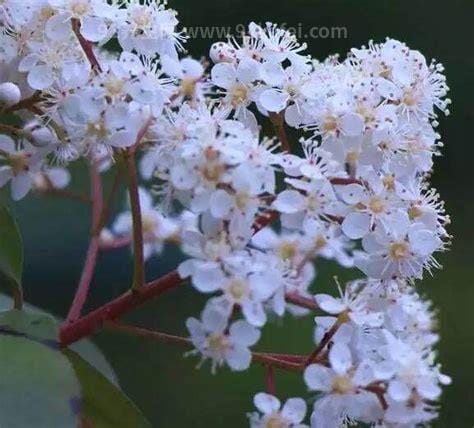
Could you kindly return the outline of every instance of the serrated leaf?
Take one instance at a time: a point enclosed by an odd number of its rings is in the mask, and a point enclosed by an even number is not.
[[[81,393],[80,386],[70,362],[59,348],[54,338],[54,323],[50,317],[18,311],[9,311],[0,314],[0,426],[15,428],[33,427],[42,428],[59,427],[70,428],[76,428],[81,406]]]
[[[14,287],[17,291],[21,289],[23,266],[23,246],[21,237],[18,226],[14,218],[8,209],[4,206],[0,206],[0,285],[6,285],[9,287]]]
[[[82,411],[81,416],[85,426],[92,426],[96,428],[149,428],[151,425],[140,411],[133,403],[123,392],[110,382],[99,372],[77,354],[69,349],[64,351],[74,368],[82,389]]]

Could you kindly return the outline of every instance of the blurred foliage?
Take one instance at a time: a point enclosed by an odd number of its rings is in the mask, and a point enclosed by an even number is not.
[[[444,370],[453,377],[453,385],[446,388],[441,405],[441,415],[435,427],[472,427],[474,420],[474,371],[471,358],[474,353],[474,324],[473,317],[474,289],[471,284],[474,273],[473,253],[474,225],[473,178],[472,174],[474,109],[473,105],[474,59],[472,48],[472,20],[474,16],[474,2],[470,0],[301,0],[284,1],[256,0],[251,2],[244,0],[170,0],[170,6],[177,9],[183,26],[233,26],[254,20],[258,22],[272,21],[294,26],[301,25],[304,31],[314,27],[347,27],[347,39],[307,39],[310,53],[321,59],[332,53],[345,54],[351,47],[363,45],[370,39],[381,40],[388,36],[405,41],[409,46],[444,63],[453,101],[451,117],[440,119],[440,129],[445,143],[444,156],[437,160],[433,182],[445,201],[453,220],[450,230],[454,237],[451,251],[439,258],[445,268],[417,284],[420,291],[432,299],[439,311],[441,340],[439,351]],[[199,371],[194,368],[198,361],[192,357],[184,359],[182,349],[110,333],[99,333],[96,340],[115,370],[121,385],[155,427],[246,427],[245,413],[253,409],[251,397],[263,388],[263,370],[257,366],[242,375],[223,370],[213,377],[206,366]],[[82,265],[88,234],[88,209],[77,203],[33,197],[15,206],[25,243],[25,296],[28,301],[64,317],[72,297]],[[184,335],[184,318],[197,315],[204,304],[203,298],[189,288],[181,288],[127,316],[129,323]],[[100,267],[94,280],[89,309],[126,290],[130,282],[131,262],[127,249],[100,256]],[[265,328],[259,349],[301,353],[308,352],[311,346],[312,322],[309,318],[278,320]],[[342,272],[331,263],[319,263],[316,290],[334,290],[333,274],[343,279],[355,272]],[[278,372],[276,384],[278,393],[282,398],[306,391],[301,377]],[[170,249],[166,257],[148,263],[148,277],[153,278],[173,268],[179,259],[177,253]],[[212,40],[193,39],[186,45],[194,57],[205,56]],[[82,167],[74,169],[73,188],[87,189],[86,174]]]

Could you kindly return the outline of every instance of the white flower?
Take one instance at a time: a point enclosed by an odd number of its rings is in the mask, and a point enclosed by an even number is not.
[[[305,382],[311,390],[320,391],[324,394],[314,403],[314,409],[311,419],[311,426],[315,428],[337,428],[346,420],[355,420],[376,421],[382,413],[382,409],[375,396],[362,388],[374,380],[371,368],[364,363],[354,368],[351,352],[347,345],[340,343],[335,343],[329,351],[330,368],[315,363],[307,367],[304,374]]]
[[[423,223],[411,223],[407,212],[397,211],[392,214],[385,225],[377,227],[375,231],[365,236],[362,242],[366,254],[356,258],[355,263],[364,273],[374,278],[390,278],[400,276],[410,278],[422,278],[423,269],[438,266],[432,255],[435,251],[442,249],[443,244],[436,232],[427,228]]]
[[[5,135],[0,135],[0,187],[2,187],[9,181],[11,181],[11,191],[13,200],[19,200],[25,197],[33,185],[34,176],[40,171],[44,157],[46,153],[25,142],[17,147],[13,139]]]
[[[145,260],[151,257],[153,253],[160,254],[163,248],[163,243],[167,240],[172,239],[179,231],[179,225],[172,219],[168,218],[161,214],[153,204],[152,198],[146,190],[139,188],[139,195],[144,241],[143,247]],[[112,227],[114,233],[121,236],[132,236],[133,224],[131,212],[127,211],[119,214]]]
[[[227,318],[218,311],[210,309],[205,309],[202,314],[202,321],[192,318],[187,319],[186,325],[190,333],[192,342],[196,349],[193,353],[200,353],[202,359],[201,364],[207,359],[211,359],[212,363],[211,369],[214,374],[216,369],[226,364],[234,371],[240,371],[245,370],[249,367],[252,357],[249,347],[254,345],[260,339],[260,331],[246,322],[241,320],[232,323],[226,334],[227,322]]]
[[[260,413],[255,412],[249,415],[250,423],[250,428],[268,428],[272,427],[287,428],[305,428],[307,425],[302,424],[306,414],[307,408],[305,401],[300,398],[291,398],[286,401],[282,408],[279,400],[275,397],[269,394],[261,392],[254,395],[254,403]]]

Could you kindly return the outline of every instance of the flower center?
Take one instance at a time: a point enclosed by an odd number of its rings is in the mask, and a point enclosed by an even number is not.
[[[231,104],[235,107],[236,107],[247,102],[248,100],[248,90],[246,86],[242,84],[240,84],[235,86],[232,90],[231,97]]]
[[[109,96],[114,96],[121,95],[125,84],[125,82],[121,79],[115,76],[109,76],[106,81],[105,80],[104,86],[107,91]]]
[[[233,300],[239,301],[244,297],[247,295],[248,289],[247,283],[242,280],[236,279],[232,281],[231,282],[228,288],[228,290],[229,294],[235,299]]]
[[[90,6],[89,1],[85,0],[77,0],[71,4],[71,12],[74,17],[79,18],[83,17],[84,16],[89,12],[90,8]]]
[[[23,172],[28,171],[29,167],[29,160],[30,156],[26,153],[22,152],[18,152],[16,153],[10,154],[8,157],[8,162],[11,167],[12,171],[14,175],[17,175]]]
[[[277,412],[271,415],[266,419],[264,427],[267,428],[289,428],[289,423],[280,415],[281,414]]]
[[[410,219],[413,220],[421,216],[422,216],[423,213],[420,207],[416,205],[412,205],[408,210],[408,214]]]
[[[350,164],[354,164],[358,162],[359,157],[359,153],[355,151],[351,151],[347,153],[346,158],[346,162]]]
[[[207,339],[207,344],[208,348],[211,352],[219,354],[223,354],[228,347],[228,341],[226,336],[221,334],[214,333],[214,334],[209,335]]]
[[[379,198],[372,198],[369,203],[369,207],[372,212],[376,214],[380,214],[380,213],[384,212],[384,206],[383,201]]]
[[[180,91],[182,95],[188,98],[192,98],[194,96],[196,87],[196,83],[195,79],[191,78],[183,78],[181,82]]]
[[[333,132],[337,130],[338,126],[337,118],[335,116],[329,115],[330,116],[326,116],[324,121],[323,124],[323,130],[326,132]]]
[[[142,218],[142,222],[143,234],[146,235],[151,235],[155,232],[157,224],[156,223],[155,219],[151,216],[147,215],[143,215]]]
[[[284,242],[284,243],[280,245],[278,249],[278,253],[281,259],[284,260],[290,260],[294,258],[297,252],[297,249],[295,243],[291,242]]]
[[[351,379],[346,376],[335,376],[332,383],[332,391],[338,394],[345,394],[349,393],[353,390],[353,386],[351,380]]]
[[[394,260],[395,260],[399,261],[407,258],[409,254],[409,247],[407,242],[403,241],[401,242],[396,242],[391,244],[389,249],[390,257]]]

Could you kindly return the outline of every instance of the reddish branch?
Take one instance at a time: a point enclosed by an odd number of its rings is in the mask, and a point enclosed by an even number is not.
[[[131,149],[126,152],[125,159],[128,175],[128,187],[131,207],[133,228],[134,262],[133,289],[140,288],[145,282],[144,259],[144,247],[143,226],[138,186],[138,176],[135,161],[134,151]]]
[[[89,336],[99,329],[108,321],[114,321],[135,308],[147,302],[169,290],[173,289],[181,285],[183,281],[180,277],[177,271],[173,271],[160,278],[145,285],[137,290],[130,290],[105,305],[86,315],[74,322],[70,323],[64,323],[60,330],[60,342],[62,346],[67,346],[81,339]]]
[[[275,377],[273,365],[267,365],[265,368],[265,381],[267,393],[272,395],[276,395]]]
[[[325,333],[321,341],[307,359],[305,363],[305,367],[317,361],[323,351],[330,342],[342,323],[341,319],[339,317],[331,328]]]
[[[73,31],[77,38],[85,55],[90,63],[93,69],[97,72],[101,72],[102,70],[93,50],[92,44],[84,38],[80,32],[80,20],[73,18],[71,21]]]
[[[314,299],[309,298],[301,296],[296,293],[287,293],[285,296],[285,300],[289,303],[308,309],[313,310],[317,310],[320,308],[317,304]]]
[[[291,152],[291,148],[287,134],[285,129],[284,120],[283,114],[281,113],[270,112],[269,117],[274,127],[277,136],[281,144],[283,151],[290,153]]]
[[[91,186],[92,208],[92,234],[86,256],[86,259],[76,293],[67,317],[66,322],[70,323],[75,321],[80,317],[82,309],[86,301],[96,264],[99,250],[99,236],[97,232],[98,222],[99,224],[102,208],[102,187],[101,178],[95,162],[91,161],[90,172],[91,170]]]
[[[171,344],[175,344],[192,347],[193,346],[192,341],[188,338],[164,333],[133,326],[126,325],[115,322],[108,322],[103,325],[106,328],[113,331],[124,333],[134,336],[155,340],[165,343]],[[304,367],[300,364],[294,363],[291,359],[301,361],[302,356],[289,356],[285,354],[265,353],[254,352],[252,355],[252,361],[264,364],[267,368],[269,366],[286,370],[295,371],[301,371]]]

